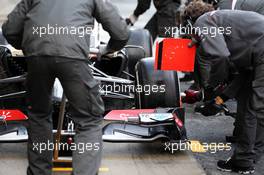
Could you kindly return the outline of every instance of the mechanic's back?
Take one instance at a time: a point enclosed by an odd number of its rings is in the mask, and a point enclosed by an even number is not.
[[[83,30],[89,30],[89,26],[93,26],[94,18],[100,23],[102,23],[104,29],[110,34],[112,41],[116,40],[115,47],[112,46],[110,41],[110,48],[114,50],[121,49],[128,37],[128,33],[126,25],[112,5],[102,0],[22,0],[17,6],[14,12],[8,16],[8,22],[3,25],[4,34],[9,43],[20,49],[22,48],[26,56],[49,55],[72,57],[86,57],[87,53],[89,50],[89,34],[82,37],[78,34],[80,27],[88,27]],[[40,40],[40,32],[45,33],[52,32],[57,29],[58,34],[51,34],[42,35]],[[66,26],[69,33],[71,29],[71,34],[61,34],[67,30]],[[20,35],[22,30],[24,30],[23,35],[23,42]],[[55,28],[48,31],[48,26]],[[73,34],[75,29],[77,30],[77,34]]]
[[[257,59],[264,55],[263,47],[264,41],[264,33],[262,29],[264,28],[264,17],[258,13],[246,11],[234,10],[236,11],[228,10],[221,10],[219,11],[209,12],[200,17],[193,26],[206,27],[222,27],[225,29],[230,29],[230,31],[223,34],[216,33],[216,36],[204,35],[205,39],[202,40],[201,45],[204,52],[216,58],[227,58],[229,57],[232,62],[234,62],[238,69],[244,67],[250,67],[258,61]]]

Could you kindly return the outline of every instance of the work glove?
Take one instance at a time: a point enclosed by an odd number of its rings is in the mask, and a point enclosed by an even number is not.
[[[130,17],[125,19],[125,20],[127,24],[128,25],[129,25],[133,26],[136,22],[138,19],[138,17],[133,14],[131,15],[130,16]]]
[[[185,96],[182,97],[182,102],[185,103],[189,104],[193,104],[197,102],[202,100],[202,96],[203,96],[201,91],[197,91],[189,89],[184,91],[185,95]]]
[[[195,108],[195,112],[198,112],[205,116],[213,116],[218,114],[219,113],[224,112],[228,109],[227,108],[223,102],[223,100],[219,96],[214,99],[210,101],[205,102],[204,104]]]

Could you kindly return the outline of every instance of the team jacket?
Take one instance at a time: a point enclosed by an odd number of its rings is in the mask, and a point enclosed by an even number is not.
[[[8,16],[8,20],[2,26],[3,33],[9,43],[18,49],[22,49],[26,56],[41,56],[45,55],[52,56],[59,56],[75,58],[86,58],[89,51],[90,40],[90,36],[89,34],[82,37],[84,30],[86,35],[94,24],[94,18],[100,23],[107,32],[109,32],[111,38],[108,45],[110,49],[117,50],[123,47],[128,39],[129,35],[126,23],[120,16],[112,5],[105,0],[22,0]],[[49,25],[50,26],[49,32],[54,34],[47,34],[40,37],[40,31],[37,32],[37,28],[40,30],[40,27],[46,27],[46,31]],[[46,32],[44,28],[42,28],[42,33]],[[54,35],[56,29],[57,29],[57,33]],[[55,27],[54,30],[50,27]]]
[[[234,11],[230,10],[221,10],[207,13],[203,15],[195,22],[194,27],[205,28],[209,29],[218,28],[225,28],[223,29],[231,28],[231,32],[226,32],[222,35],[221,32],[216,32],[216,35],[211,33],[209,34],[199,34],[201,40],[199,48],[200,54],[198,62],[202,63],[202,65],[211,65],[209,66],[201,66],[201,76],[209,76],[209,80],[208,77],[202,77],[203,79],[209,81],[203,82],[213,86],[227,78],[229,65],[232,64],[240,71],[254,67],[259,64],[262,64],[264,59],[264,51],[263,47],[264,43],[264,16],[254,12],[243,11],[237,10]]]
[[[262,0],[253,0],[255,1],[249,0],[237,0],[236,4],[234,6],[234,10],[238,10],[253,11],[258,13],[264,15],[264,1]],[[245,80],[243,79],[245,78],[243,75],[241,76],[236,73],[235,76],[232,76],[232,80],[229,84],[227,88],[224,90],[223,94],[227,97],[231,98],[235,98],[241,86]],[[220,0],[218,4],[218,6],[221,10],[224,9],[232,9],[232,0]],[[250,70],[247,74],[251,72]]]

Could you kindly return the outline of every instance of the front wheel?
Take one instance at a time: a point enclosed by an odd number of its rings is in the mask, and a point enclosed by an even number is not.
[[[155,59],[152,57],[148,57],[150,58],[145,58],[141,60],[137,63],[135,68],[136,76],[136,87],[137,91],[135,93],[136,108],[143,109],[163,107],[168,107],[172,108],[181,106],[180,95],[180,86],[178,76],[176,71],[168,71],[154,70],[154,63]]]

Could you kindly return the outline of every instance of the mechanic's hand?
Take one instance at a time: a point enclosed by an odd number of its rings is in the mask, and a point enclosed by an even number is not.
[[[184,91],[185,95],[182,99],[182,102],[185,103],[189,104],[193,104],[197,102],[202,100],[202,93],[201,91],[197,91],[189,89]]]
[[[103,58],[109,59],[113,58],[116,54],[116,51],[111,50],[106,46],[108,45],[100,45],[99,48],[99,52],[98,56],[99,60]]]
[[[138,17],[133,14],[131,15],[130,16],[130,17],[125,19],[125,20],[127,24],[128,25],[129,25],[133,26],[136,22],[138,19]]]
[[[114,51],[116,52],[110,52],[104,55],[103,54],[101,58],[105,59],[110,60],[117,57],[118,55],[118,51]]]
[[[226,107],[224,103],[223,102],[220,97],[216,97],[214,100],[208,101],[203,104],[204,105],[198,106],[195,108],[195,112],[198,112],[205,116],[212,116],[218,114],[218,113],[226,111]]]
[[[190,40],[192,40],[188,45],[189,48],[191,48],[198,44],[198,42],[195,38],[191,37],[193,38]]]

